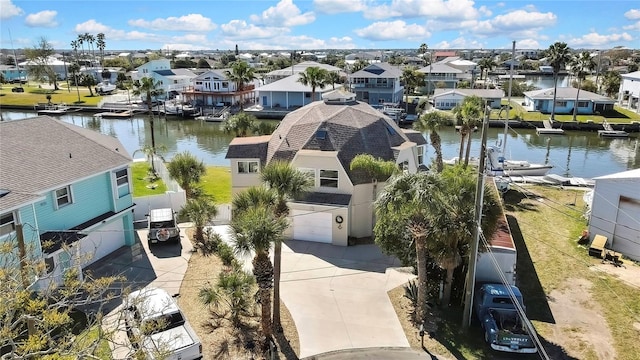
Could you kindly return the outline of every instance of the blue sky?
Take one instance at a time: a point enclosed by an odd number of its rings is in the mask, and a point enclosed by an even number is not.
[[[487,1],[455,0],[284,0],[277,1],[221,0],[130,0],[57,0],[0,0],[0,48],[11,48],[11,39],[15,48],[33,47],[43,36],[57,49],[69,49],[71,41],[82,33],[106,35],[106,50],[165,49],[174,50],[235,49],[236,43],[241,51],[268,49],[296,50],[311,49],[394,49],[417,48],[424,42],[432,49],[485,48],[510,48],[513,40],[517,41],[517,48],[530,49],[546,48],[555,41],[563,41],[573,48],[607,49],[617,46],[640,49],[640,2],[623,0]]]

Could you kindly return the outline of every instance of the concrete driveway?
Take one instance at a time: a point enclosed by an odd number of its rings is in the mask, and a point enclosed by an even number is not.
[[[122,285],[131,287],[131,291],[147,287],[153,287],[162,288],[172,295],[179,295],[181,283],[188,266],[188,262],[193,248],[191,242],[185,234],[185,229],[192,225],[188,223],[179,225],[181,229],[181,244],[165,244],[153,245],[150,249],[147,243],[147,228],[137,230],[138,240],[132,247],[123,247],[108,256],[89,266],[84,272],[90,271],[96,276],[109,276],[120,275],[126,278]],[[108,313],[103,320],[103,327],[109,331],[115,331],[113,341],[110,345],[112,349],[113,359],[127,359],[131,354],[131,346],[124,331],[124,321],[121,314],[122,299],[118,298],[110,304],[105,304],[104,308]]]
[[[283,245],[282,262],[281,293],[282,300],[289,310],[296,324],[300,341],[300,358],[306,357],[337,350],[369,348],[394,347],[408,348],[409,344],[388,296],[387,292],[414,277],[411,272],[399,267],[399,261],[383,254],[375,244],[345,247],[302,241],[288,241]],[[215,226],[211,228],[228,241],[228,226]],[[250,257],[242,259],[246,270],[251,268]]]

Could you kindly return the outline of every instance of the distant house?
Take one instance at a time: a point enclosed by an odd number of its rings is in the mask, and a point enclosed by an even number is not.
[[[259,104],[264,108],[283,108],[288,109],[301,107],[318,100],[322,99],[322,94],[332,91],[335,85],[336,88],[342,88],[342,84],[329,84],[322,87],[316,87],[315,92],[315,98],[312,98],[312,87],[308,85],[304,85],[299,80],[302,73],[299,72],[295,74],[260,87],[256,91]]]
[[[221,104],[228,105],[234,105],[243,101],[253,104],[255,95],[254,91],[255,87],[254,83],[244,84],[243,89],[238,89],[236,83],[228,79],[226,72],[230,69],[213,69],[196,76],[192,80],[192,86],[182,91],[183,96],[185,101],[197,104],[199,106],[213,106]]]
[[[157,81],[161,84],[163,90],[168,97],[172,97],[191,87],[191,82],[196,76],[191,70],[185,69],[171,69],[170,60],[166,59],[159,59],[150,61],[138,67],[135,72],[131,72],[132,80],[139,80],[145,77],[150,77]]]
[[[640,113],[640,71],[630,73],[621,75],[622,80],[618,96],[618,103],[622,106],[626,106],[627,109],[631,110],[635,110],[636,113]]]
[[[347,75],[340,68],[327,64],[319,63],[312,61],[305,61],[282,69],[274,70],[264,75],[264,84],[269,84],[274,82],[305,71],[310,67],[318,67],[325,70],[332,72],[336,72],[343,76]]]
[[[72,267],[83,267],[104,257],[120,247],[134,244],[132,185],[129,166],[132,159],[123,146],[116,138],[45,116],[20,120],[0,122],[2,160],[0,166],[0,243],[12,242],[17,247],[17,225],[21,223],[23,238],[28,255],[35,261],[41,260],[47,267],[45,272],[31,274],[38,286],[47,286],[50,282],[58,283],[66,270]],[[0,264],[15,263],[15,259],[0,259]]]
[[[432,99],[434,108],[441,110],[448,110],[452,109],[461,103],[468,96],[477,96],[486,101],[491,108],[498,109],[501,107],[501,100],[504,96],[504,91],[499,89],[436,89]]]
[[[596,112],[603,112],[613,110],[615,101],[607,97],[603,96],[584,90],[580,90],[577,106],[578,108],[578,114],[593,114]],[[553,97],[554,88],[543,89],[525,92],[523,106],[529,111],[539,111],[543,113],[550,113],[552,109]],[[578,89],[571,87],[557,87],[555,114],[572,114],[575,106]]]
[[[17,67],[14,65],[0,65],[0,72],[4,76],[4,81],[9,83],[16,82],[27,81],[27,73],[25,69]]]
[[[437,51],[433,53],[433,62],[437,62],[449,57],[453,57],[457,56],[456,52],[454,51]]]
[[[388,63],[375,63],[369,65],[363,69],[349,75],[348,79],[351,91],[355,92],[357,100],[366,102],[373,105],[385,103],[398,103],[402,100],[404,88],[400,81],[402,76],[402,72],[399,68]]]
[[[55,72],[58,79],[65,80],[69,73],[67,68],[69,63],[57,59],[53,57],[49,57],[46,61],[46,65],[50,67]],[[30,68],[43,66],[42,65],[31,60],[27,60],[18,64],[19,68],[25,69],[26,67],[28,73]]]
[[[435,63],[418,69],[418,71],[425,74],[425,87],[428,94],[432,94],[436,88],[452,89],[457,87],[458,82],[465,80],[471,80],[471,77],[464,73],[464,71],[444,63]]]
[[[589,219],[589,232],[591,239],[596,235],[602,235],[608,238],[605,247],[621,253],[629,258],[640,261],[640,169],[637,169],[595,178],[595,186],[593,192],[593,201],[591,205],[591,213]]]
[[[355,101],[355,94],[336,89],[323,95],[323,100],[311,103],[286,115],[272,135],[236,138],[230,143],[226,156],[230,160],[231,170],[232,193],[237,193],[249,187],[260,184],[259,170],[272,161],[286,161],[313,178],[313,187],[308,194],[289,203],[291,222],[288,236],[293,239],[329,243],[346,247],[350,238],[371,237],[373,226],[373,190],[380,191],[385,184],[373,185],[371,178],[362,172],[349,169],[352,159],[359,154],[370,154],[377,158],[393,161],[408,172],[416,172],[423,163],[426,140],[420,132],[409,130],[403,130],[393,121],[366,103]]]
[[[364,61],[370,64],[379,63],[383,61],[384,54],[379,51],[364,52],[359,52],[353,53],[345,55],[345,63],[349,65],[354,65],[358,60]]]

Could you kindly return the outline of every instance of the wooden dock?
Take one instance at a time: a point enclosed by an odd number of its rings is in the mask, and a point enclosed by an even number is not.
[[[622,130],[614,130],[612,126],[605,120],[604,120],[602,126],[603,124],[603,130],[598,130],[598,134],[600,137],[617,138],[626,138],[630,135],[628,133]]]
[[[539,134],[551,134],[560,135],[564,134],[564,130],[560,128],[553,128],[553,126],[551,120],[544,120],[543,123],[544,128],[536,128],[536,133]]]

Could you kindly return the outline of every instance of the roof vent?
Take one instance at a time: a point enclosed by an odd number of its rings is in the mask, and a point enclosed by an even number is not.
[[[4,189],[0,189],[0,198],[1,198],[10,193],[10,190]]]
[[[326,139],[327,133],[327,131],[325,130],[317,130],[316,135],[316,139],[321,140],[322,140]]]
[[[322,98],[325,104],[351,104],[356,102],[356,94],[340,89],[335,90],[331,91],[322,94]]]

